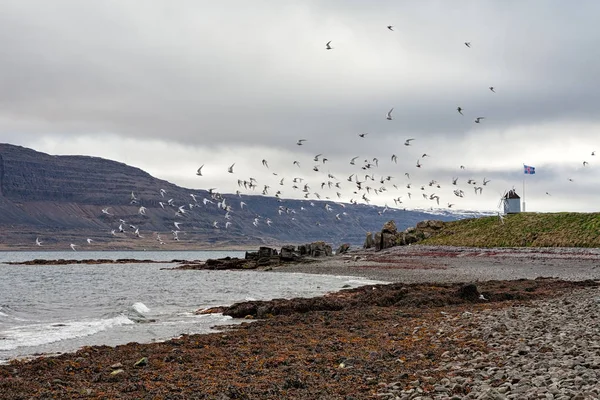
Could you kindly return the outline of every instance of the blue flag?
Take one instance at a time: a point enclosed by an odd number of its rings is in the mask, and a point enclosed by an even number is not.
[[[526,165],[524,165],[524,174],[535,174],[535,167],[530,166]]]

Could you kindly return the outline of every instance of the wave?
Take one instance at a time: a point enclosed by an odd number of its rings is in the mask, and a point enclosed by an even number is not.
[[[115,317],[104,319],[96,319],[27,325],[14,327],[0,332],[0,351],[12,350],[20,347],[37,346],[80,337],[89,336],[105,330],[113,328],[122,325],[134,324],[134,322],[125,315],[119,315]]]
[[[130,307],[138,313],[142,315],[147,315],[150,311],[150,310],[144,303],[140,302],[136,302]]]

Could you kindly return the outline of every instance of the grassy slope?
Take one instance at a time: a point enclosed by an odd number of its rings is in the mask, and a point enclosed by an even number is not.
[[[447,222],[438,235],[419,243],[431,245],[469,246],[480,247],[600,247],[600,213],[522,213],[505,216],[503,225],[498,217],[486,217]]]

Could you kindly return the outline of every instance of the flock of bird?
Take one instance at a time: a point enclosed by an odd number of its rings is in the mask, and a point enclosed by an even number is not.
[[[248,209],[248,205],[242,200],[237,206],[232,194],[227,198],[213,188],[208,190],[209,195],[200,201],[197,194],[191,193],[189,201],[166,199],[167,190],[161,189],[158,194],[164,201],[157,202],[162,209],[174,209],[174,218],[182,218],[200,205],[216,207],[222,214],[222,219],[214,220],[210,226],[215,229],[229,229],[235,222],[235,218],[250,218],[254,227],[265,226],[270,227],[276,223],[275,214],[297,222],[305,208],[296,209],[285,206],[285,198],[300,197],[306,199],[306,207],[323,207],[331,216],[330,220],[323,220],[316,225],[351,218],[351,206],[359,203],[370,204],[373,196],[378,196],[385,192],[387,198],[393,190],[394,208],[404,208],[404,204],[416,196],[431,202],[431,206],[453,208],[463,197],[480,195],[491,180],[481,176],[473,176],[465,165],[457,166],[455,176],[448,182],[432,179],[419,181],[410,177],[417,177],[420,170],[427,167],[427,159],[436,157],[425,152],[412,150],[419,141],[418,137],[404,138],[405,153],[389,153],[385,159],[371,156],[355,156],[347,161],[352,169],[346,177],[336,177],[328,169],[329,158],[322,152],[309,159],[290,160],[291,166],[299,172],[291,176],[282,176],[266,158],[259,161],[265,173],[259,177],[242,176],[235,168],[235,161],[227,168],[227,172],[235,176],[238,189],[234,195],[258,194],[276,197],[280,204],[274,212],[273,218],[259,215]],[[396,177],[378,172],[381,163],[389,163],[392,168],[397,166],[399,155],[404,159],[416,157],[412,170],[400,171]],[[119,223],[111,232],[113,236],[129,234],[139,238],[144,237],[139,227],[128,223],[121,217]],[[171,239],[177,241],[185,228],[185,220],[174,220],[170,232]],[[130,199],[132,205],[139,205],[138,214],[144,215],[151,210],[141,204],[133,191]],[[311,147],[311,141],[303,137],[294,142],[296,146]],[[476,114],[471,117],[474,124],[482,124],[487,117]],[[393,106],[381,117],[395,122]],[[462,105],[456,105],[457,118],[464,118],[466,110]],[[357,132],[357,140],[369,140],[369,132]],[[196,171],[197,177],[204,177],[206,173],[204,163]],[[492,96],[498,95],[495,86],[491,85],[484,89]],[[157,232],[153,232],[159,244],[165,244],[165,239]],[[325,44],[325,51],[334,51],[331,40]],[[101,210],[102,214],[111,216],[110,206]],[[380,215],[390,209],[386,203],[384,209],[375,209]],[[469,52],[474,48],[468,40],[464,45]],[[43,246],[39,236],[36,240],[36,246]],[[79,245],[71,243],[70,248],[75,251]],[[393,25],[388,25],[387,30],[394,32]],[[94,240],[87,238],[87,244],[91,246]],[[583,161],[583,167],[589,166],[589,162]],[[324,151],[318,144],[319,151]]]

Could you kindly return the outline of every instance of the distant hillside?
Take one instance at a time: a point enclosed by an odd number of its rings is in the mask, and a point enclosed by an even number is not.
[[[330,201],[286,200],[268,196],[223,194],[225,205],[232,208],[228,214],[206,190],[187,189],[153,177],[144,171],[118,162],[88,156],[54,156],[10,144],[0,144],[0,248],[30,248],[38,236],[43,243],[39,250],[68,249],[70,243],[78,244],[80,250],[162,248],[166,249],[199,248],[252,248],[261,244],[296,244],[318,240],[324,240],[336,246],[342,243],[362,244],[367,231],[378,231],[387,220],[394,219],[401,230],[425,219],[440,219],[445,221],[477,215],[472,213],[458,214],[444,212],[433,215],[423,211],[408,211],[364,205],[343,204]],[[175,221],[180,223],[179,241],[174,240]],[[118,233],[120,220],[125,220],[125,233]],[[139,229],[140,237],[135,236],[130,224]],[[140,206],[146,207],[145,216],[139,213]],[[185,213],[175,214],[181,206]],[[88,245],[86,238],[93,239],[92,245]],[[326,210],[325,204],[330,205],[331,211]],[[101,212],[108,207],[109,214]],[[111,234],[111,230],[117,230],[117,235]],[[164,245],[157,241],[159,235]]]
[[[436,236],[421,242],[422,244],[483,247],[600,247],[600,213],[521,213],[504,216],[502,222],[498,216],[467,219],[445,223],[444,226]]]

